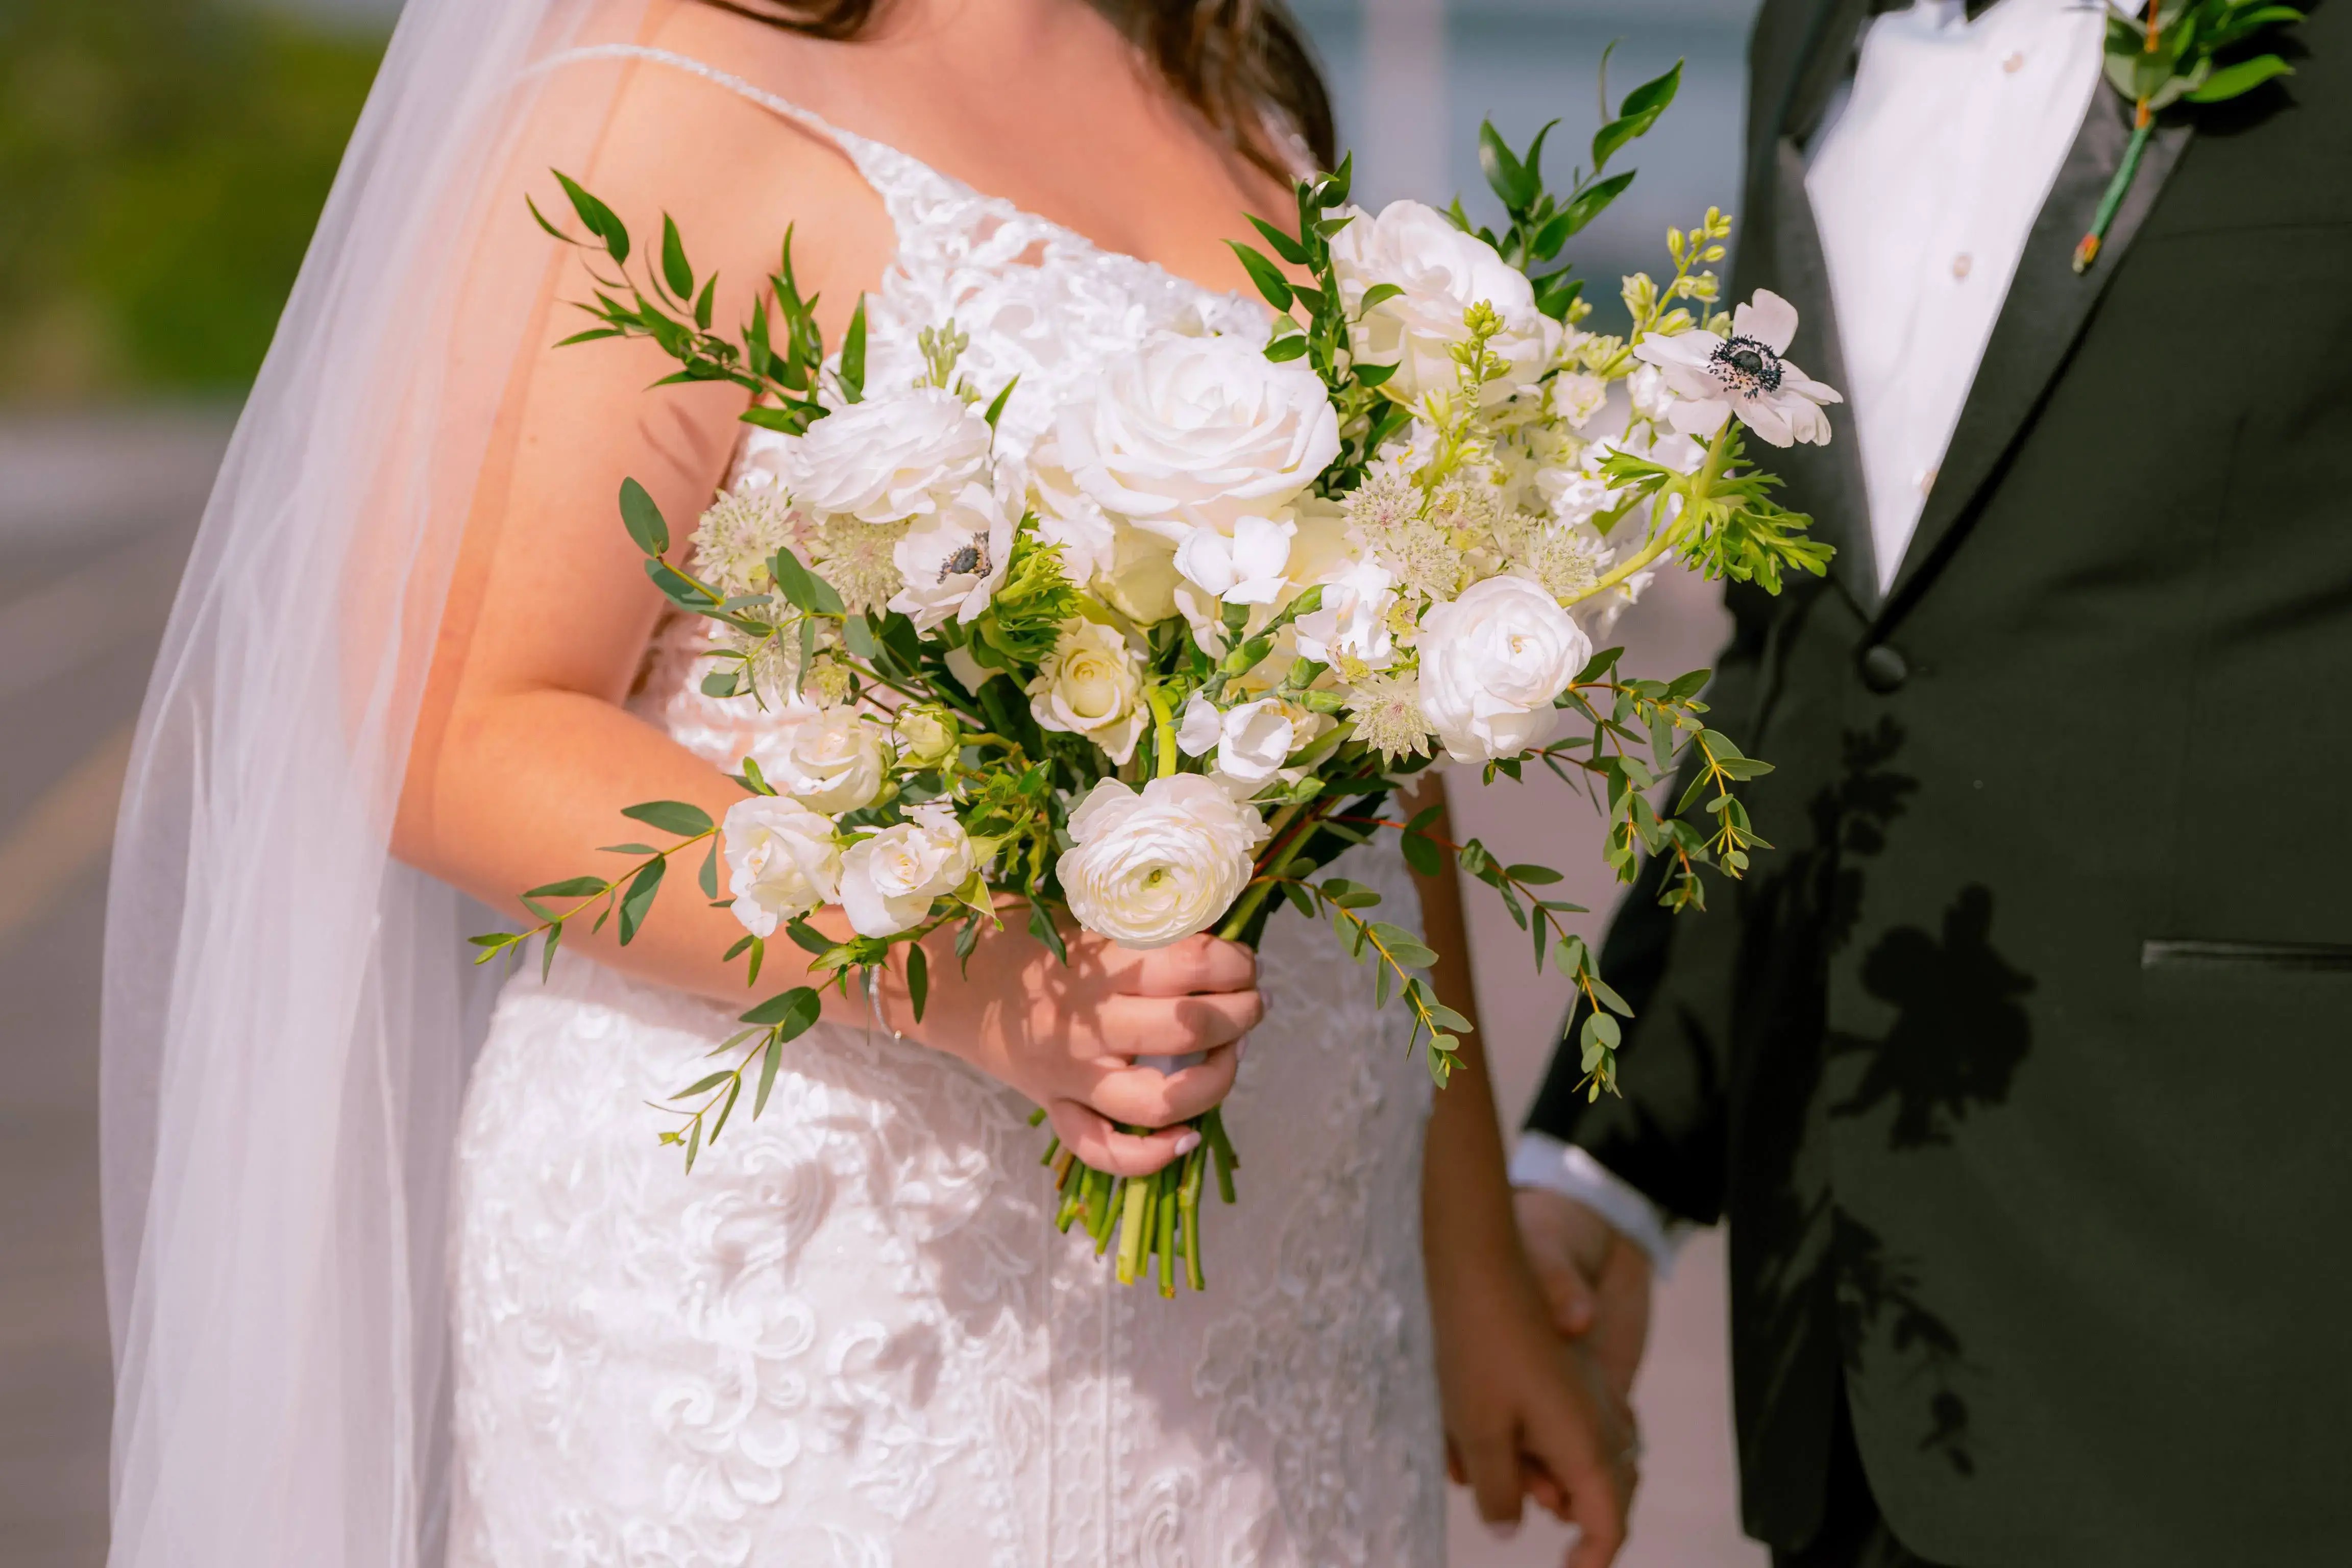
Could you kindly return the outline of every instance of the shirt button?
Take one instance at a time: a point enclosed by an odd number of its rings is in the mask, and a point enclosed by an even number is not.
[[[2001,68],[2004,73],[2014,74],[2021,68],[2025,62],[2025,56],[2021,52],[2013,52],[2002,61]]]
[[[1967,253],[1961,253],[1954,257],[1951,265],[1952,275],[1957,279],[1965,279],[1972,269],[1972,257]]]
[[[1888,644],[1875,644],[1864,650],[1860,661],[1860,673],[1864,683],[1872,691],[1881,694],[1891,694],[1906,683],[1911,672],[1907,659],[1898,649]]]

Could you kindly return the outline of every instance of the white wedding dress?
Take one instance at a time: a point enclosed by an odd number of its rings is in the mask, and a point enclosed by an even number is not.
[[[878,1031],[822,1024],[793,1045],[763,1118],[743,1110],[688,1176],[651,1108],[709,1070],[704,1053],[734,1030],[730,1011],[563,953],[544,984],[529,967],[507,987],[468,1090],[458,1156],[456,1258],[458,1491],[449,1553],[452,1568],[1420,1568],[1443,1562],[1442,1456],[1419,1244],[1419,1169],[1431,1086],[1399,1008],[1381,1013],[1331,932],[1285,910],[1267,929],[1260,980],[1271,1010],[1250,1041],[1228,1109],[1244,1201],[1207,1214],[1205,1295],[1118,1287],[1082,1239],[1050,1228],[1044,1141],[1021,1097],[952,1059]],[[1114,253],[691,61],[656,57],[751,96],[842,147],[887,205],[899,252],[870,310],[869,380],[912,381],[919,329],[954,318],[982,385],[1022,377],[999,438],[1024,451],[1059,399],[1106,353],[1171,323],[1263,331],[1259,308]],[[639,710],[713,763],[732,766],[759,735],[759,715],[697,690],[698,623],[676,623],[657,639]],[[1409,921],[1413,891],[1393,848],[1358,849],[1345,865]],[[751,431],[738,462],[754,462],[775,437]]]

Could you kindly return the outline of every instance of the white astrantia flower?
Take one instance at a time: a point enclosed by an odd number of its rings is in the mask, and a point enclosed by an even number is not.
[[[934,387],[918,387],[904,393],[844,405],[812,424],[805,434],[786,443],[777,458],[778,475],[799,505],[819,515],[846,515],[868,523],[892,523],[929,516],[985,472],[992,435],[983,417],[953,393]]]
[[[1066,624],[1054,651],[1042,662],[1027,688],[1033,717],[1045,731],[1080,734],[1102,749],[1114,764],[1126,764],[1150,717],[1141,689],[1142,654],[1136,641],[1113,627],[1084,619]]]
[[[1332,259],[1349,317],[1361,317],[1354,331],[1354,351],[1360,363],[1399,365],[1383,390],[1415,405],[1428,394],[1452,392],[1459,370],[1448,351],[1469,337],[1464,312],[1484,301],[1502,319],[1503,330],[1487,345],[1507,366],[1505,374],[1484,387],[1484,401],[1501,402],[1536,381],[1556,363],[1564,338],[1561,326],[1537,310],[1531,284],[1489,245],[1420,202],[1397,201],[1374,215],[1349,208],[1349,222],[1330,239]],[[1361,312],[1366,292],[1384,283],[1402,290]]]
[[[1779,295],[1760,289],[1750,302],[1737,307],[1728,339],[1696,330],[1668,335],[1650,334],[1634,346],[1635,356],[1659,368],[1677,400],[1666,415],[1675,430],[1695,438],[1711,438],[1733,415],[1768,443],[1783,447],[1799,441],[1827,445],[1832,430],[1822,406],[1843,401],[1836,391],[1806,376],[1783,355],[1798,327],[1797,310]]]
[[[881,730],[874,720],[852,708],[834,708],[789,710],[752,752],[768,781],[782,793],[830,817],[870,805],[878,796],[888,767]]]
[[[832,822],[794,799],[756,794],[736,803],[725,816],[721,834],[735,919],[755,936],[772,937],[779,925],[837,899],[842,861]]]
[[[886,938],[914,928],[927,918],[936,899],[957,893],[979,868],[973,845],[947,799],[935,799],[911,808],[907,822],[887,827],[853,845],[843,854],[839,899],[853,929],[865,937]]]
[[[1542,586],[1523,577],[1505,575],[1479,581],[1453,601],[1433,605],[1423,616],[1419,642],[1422,709],[1454,762],[1479,762],[1514,757],[1551,739],[1559,721],[1553,703],[1591,658],[1591,646],[1586,634]]]
[[[1427,756],[1433,731],[1421,705],[1418,676],[1409,668],[1372,672],[1350,687],[1346,701],[1359,740],[1391,764],[1406,755]]]
[[[767,563],[779,548],[801,548],[803,519],[796,515],[786,494],[762,485],[725,492],[702,515],[691,538],[692,558],[697,574],[731,597],[773,592]]]
[[[929,635],[951,616],[967,626],[983,612],[1006,576],[1019,516],[1017,500],[1010,508],[989,486],[971,482],[940,507],[936,513],[911,528],[894,548],[894,559],[901,575],[901,589],[888,601],[888,609],[908,616],[919,631]]]
[[[1260,344],[1233,334],[1202,337],[1162,331],[1106,362],[1089,392],[1063,408],[1055,426],[1055,454],[1082,489],[1103,510],[1177,542],[1201,525],[1226,531],[1243,515],[1270,516],[1309,488],[1339,450],[1336,413],[1319,376],[1301,361],[1276,363],[1266,359]]]
[[[1114,779],[1100,780],[1073,812],[1067,826],[1073,846],[1061,856],[1056,868],[1071,910],[1082,927],[1131,949],[1159,949],[1208,928],[1223,916],[1250,882],[1254,853],[1269,832],[1260,815],[1208,777],[1182,773],[1150,780],[1139,792]]]
[[[1586,373],[1575,372],[1556,376],[1549,384],[1551,412],[1575,429],[1582,429],[1605,404],[1610,384],[1601,377]]]
[[[907,523],[872,524],[844,515],[826,518],[810,542],[808,562],[842,598],[848,614],[860,615],[883,608],[901,586],[902,578],[896,561],[897,546],[909,530]]]
[[[1297,742],[1297,726],[1291,713],[1275,698],[1257,699],[1222,711],[1202,694],[1195,691],[1188,702],[1176,739],[1179,751],[1196,757],[1215,750],[1213,768],[1221,777],[1254,790],[1276,775]]]
[[[1172,564],[1187,582],[1228,604],[1267,605],[1278,598],[1286,584],[1285,574],[1297,528],[1293,521],[1245,515],[1234,520],[1228,531],[1206,525],[1192,529],[1177,546]]]
[[[1295,619],[1297,654],[1314,662],[1335,666],[1352,660],[1352,668],[1375,669],[1385,668],[1395,659],[1394,635],[1390,617],[1398,599],[1393,575],[1377,561],[1365,557],[1324,581],[1319,608]]]

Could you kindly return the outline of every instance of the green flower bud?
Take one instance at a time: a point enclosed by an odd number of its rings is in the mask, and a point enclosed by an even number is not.
[[[953,714],[940,705],[923,702],[901,709],[897,716],[896,731],[900,752],[900,766],[917,770],[935,767],[956,755],[961,745],[961,730]]]

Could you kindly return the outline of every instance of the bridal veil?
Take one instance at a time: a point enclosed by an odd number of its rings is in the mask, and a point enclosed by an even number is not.
[[[448,1477],[444,1259],[449,1154],[481,978],[468,972],[458,895],[388,858],[390,824],[460,534],[492,447],[495,412],[546,283],[552,247],[532,227],[521,194],[551,187],[546,168],[587,166],[624,68],[561,56],[638,36],[646,0],[409,0],[220,475],[152,678],[121,813],[106,936],[102,1137],[109,1298],[117,1359],[111,1559],[114,1568],[408,1568],[437,1562]]]

